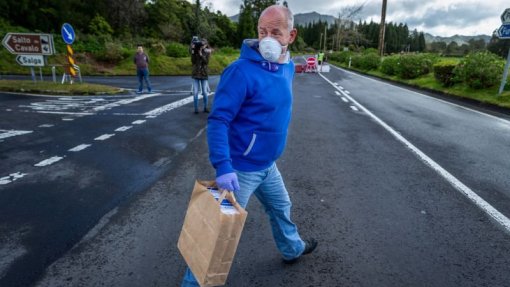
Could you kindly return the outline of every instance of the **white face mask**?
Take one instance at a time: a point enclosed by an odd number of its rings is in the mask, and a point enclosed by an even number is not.
[[[287,47],[287,45],[283,46],[275,39],[269,36],[264,38],[259,42],[259,51],[264,59],[270,62],[276,63],[279,59],[283,53],[283,49]]]

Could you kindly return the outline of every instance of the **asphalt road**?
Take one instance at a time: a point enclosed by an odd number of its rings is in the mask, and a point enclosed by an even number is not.
[[[293,202],[293,218],[304,237],[314,236],[319,242],[319,249],[293,266],[283,265],[275,248],[267,219],[255,198],[248,205],[249,215],[227,286],[507,286],[510,281],[510,232],[506,224],[510,215],[508,171],[508,131],[510,124],[503,116],[486,114],[333,68],[329,74],[296,74],[293,114],[286,151],[278,163]],[[0,243],[0,286],[178,286],[185,268],[176,245],[194,179],[212,179],[214,172],[208,162],[204,132],[205,114],[193,115],[190,104],[161,113],[149,111],[186,97],[175,92],[146,98],[67,121],[60,115],[24,111],[19,97],[1,95],[0,108],[13,110],[1,114],[3,130],[13,129],[18,120],[27,131],[31,122],[56,124],[46,130],[6,138],[0,144],[2,158],[1,169],[28,174],[0,187]],[[32,166],[51,155],[66,155],[60,161],[45,167]],[[68,149],[91,142],[92,146],[74,154]],[[113,133],[117,135],[105,141],[92,142],[94,137]],[[113,132],[121,126],[133,126],[124,132]],[[132,122],[146,119],[138,126]]]

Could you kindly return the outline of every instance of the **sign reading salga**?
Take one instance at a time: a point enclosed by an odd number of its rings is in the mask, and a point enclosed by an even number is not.
[[[53,42],[52,35],[48,34],[39,34],[17,33],[7,33],[3,40],[2,44],[6,47],[8,51],[14,54],[30,54],[49,55],[53,55]]]

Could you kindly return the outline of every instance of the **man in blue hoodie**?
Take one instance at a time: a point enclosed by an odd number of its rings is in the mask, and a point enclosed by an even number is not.
[[[292,82],[294,74],[294,65],[290,60],[290,55],[286,48],[296,39],[297,30],[293,28],[293,16],[290,10],[283,6],[272,5],[262,12],[258,22],[258,40],[245,40],[242,45],[240,58],[225,69],[216,90],[214,102],[211,113],[208,118],[207,135],[211,163],[216,170],[216,182],[219,188],[233,191],[239,204],[245,208],[253,193],[262,204],[269,217],[274,239],[285,263],[294,263],[303,255],[310,253],[316,248],[318,242],[314,239],[302,240],[295,225],[290,218],[291,202],[280,173],[275,163],[284,150],[291,113],[292,95]],[[188,267],[181,286],[199,286]]]

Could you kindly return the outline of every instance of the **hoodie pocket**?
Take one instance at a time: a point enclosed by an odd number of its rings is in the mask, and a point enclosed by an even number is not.
[[[281,154],[285,146],[286,138],[286,133],[270,132],[263,132],[257,131],[252,134],[251,140],[249,144],[245,150],[243,156],[252,161],[259,162],[264,162],[264,163],[276,160]]]

